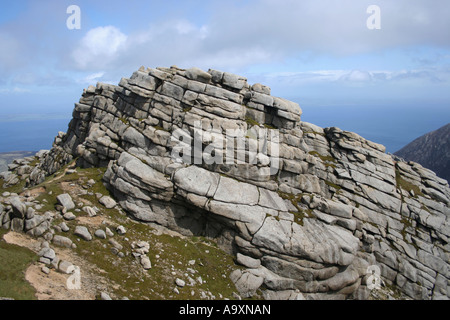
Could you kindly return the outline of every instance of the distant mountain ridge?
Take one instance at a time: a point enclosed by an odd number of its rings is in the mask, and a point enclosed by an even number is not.
[[[413,161],[419,163],[423,166],[432,170],[440,177],[450,181],[450,122],[448,124],[434,131],[428,133],[416,139],[395,153],[394,154],[408,161]]]

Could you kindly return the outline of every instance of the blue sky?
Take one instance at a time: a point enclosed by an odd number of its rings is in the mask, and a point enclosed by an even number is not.
[[[446,0],[308,0],[284,1],[280,0],[242,1],[142,1],[138,0],[118,1],[64,1],[2,1],[0,7],[0,121],[13,121],[22,115],[32,118],[70,118],[74,102],[77,102],[84,88],[99,81],[117,84],[121,77],[127,77],[142,65],[146,67],[170,66],[210,68],[233,72],[247,77],[250,83],[260,82],[271,87],[273,95],[295,100],[304,110],[304,120],[308,117],[307,111],[315,107],[339,108],[352,106],[363,112],[373,112],[374,108],[406,108],[411,105],[437,111],[434,126],[447,124],[450,116],[450,2]],[[72,4],[79,6],[81,13],[81,29],[69,30],[65,23],[70,16],[65,10]],[[366,10],[371,4],[380,7],[381,29],[371,30],[367,28],[366,22],[370,15]],[[337,124],[350,116],[335,111]],[[426,132],[433,128],[424,125],[413,133]],[[414,123],[420,123],[421,116],[418,111]]]

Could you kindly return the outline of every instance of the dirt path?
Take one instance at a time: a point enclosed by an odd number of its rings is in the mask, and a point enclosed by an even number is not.
[[[25,274],[25,278],[37,291],[36,295],[39,300],[92,300],[96,298],[96,294],[101,290],[105,288],[106,281],[96,273],[102,270],[96,270],[95,275],[93,273],[94,267],[81,258],[69,249],[52,246],[60,260],[70,261],[76,266],[80,267],[81,285],[81,289],[77,290],[68,288],[67,283],[70,276],[51,269],[49,274],[45,274],[42,270],[43,264],[38,262],[34,263],[28,267]],[[40,249],[40,242],[26,235],[11,231],[4,235],[4,240],[8,243],[25,247],[37,253]]]

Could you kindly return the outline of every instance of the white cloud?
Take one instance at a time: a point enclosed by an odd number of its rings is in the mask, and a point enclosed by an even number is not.
[[[126,49],[127,36],[114,26],[106,26],[104,27],[99,27],[89,30],[82,39],[73,53],[73,57],[78,67],[82,69],[97,69],[100,67],[107,66],[117,58],[118,58],[122,50]]]
[[[32,92],[28,89],[19,87],[15,87],[11,88],[4,88],[0,89],[0,93],[7,94],[17,94],[28,93]]]
[[[444,69],[422,68],[424,69],[400,70],[320,70],[301,72],[278,72],[261,74],[256,77],[267,84],[274,84],[278,87],[294,88],[296,87],[317,85],[319,87],[322,85],[357,86],[370,84],[371,85],[385,85],[389,86],[406,85],[413,87],[421,87],[427,85],[441,85],[445,86],[450,84],[450,69]]]
[[[343,75],[339,80],[347,82],[359,83],[363,83],[372,81],[372,75],[370,72],[358,70],[353,70]]]
[[[367,30],[366,21],[369,16],[365,10],[374,0],[321,0],[284,1],[262,0],[242,2],[232,5],[228,2],[211,2],[208,6],[208,19],[203,20],[195,19],[191,16],[176,15],[155,21],[149,20],[150,24],[143,24],[141,28],[130,29],[126,34],[119,30],[119,25],[111,26],[97,27],[88,31],[73,50],[72,56],[76,69],[93,72],[104,71],[110,79],[119,78],[142,65],[150,67],[177,65],[181,67],[192,67],[226,69],[232,72],[238,72],[255,65],[277,65],[306,52],[312,56],[325,55],[332,57],[347,56],[377,52],[392,48],[428,45],[450,47],[450,6],[444,0],[436,0],[436,5],[430,6],[425,1],[415,0],[376,0],[377,4],[381,9],[381,30]],[[336,75],[349,82],[369,82],[371,75],[363,70],[356,70],[347,76],[343,73]],[[326,79],[333,76],[321,74],[309,74],[315,79]]]
[[[78,80],[79,83],[84,83],[82,84],[88,83],[86,84],[91,84],[98,81],[104,76],[105,72],[97,72],[95,73],[89,74],[83,78]]]

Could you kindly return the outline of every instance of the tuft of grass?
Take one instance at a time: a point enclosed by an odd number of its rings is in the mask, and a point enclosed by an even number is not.
[[[161,126],[157,125],[154,125],[156,126],[152,126],[158,131],[159,130],[168,132],[168,130],[167,130]]]
[[[416,198],[419,196],[424,196],[424,195],[418,186],[402,178],[400,171],[397,169],[395,170],[396,178],[396,182],[397,188],[400,188],[408,192],[414,191],[414,197]]]
[[[6,243],[2,238],[3,234],[8,231],[1,229],[0,234],[0,283],[0,297],[12,298],[16,300],[36,300],[35,296],[36,292],[34,288],[29,283],[25,278],[25,272],[29,265],[37,260],[37,255],[29,249],[15,245]]]
[[[318,157],[323,161],[336,162],[336,159],[331,156],[326,156],[322,155],[316,151],[311,151],[308,153],[314,156]]]
[[[129,125],[129,120],[123,117],[120,117],[119,120],[126,125]]]
[[[306,218],[312,218],[316,217],[312,214],[312,209],[305,209],[300,206],[299,203],[301,199],[305,194],[301,193],[296,195],[279,191],[278,192],[279,195],[282,199],[289,200],[292,204],[297,210],[298,211],[290,211],[290,213],[294,215],[294,221],[298,224],[303,226],[303,219]],[[310,195],[311,198],[314,195]]]
[[[266,123],[262,125],[267,129],[272,130],[277,130],[278,128],[271,124],[266,124]]]
[[[336,193],[340,191],[342,188],[342,187],[338,185],[331,182],[332,181],[324,180],[325,184],[330,187],[334,188],[336,191]]]
[[[17,194],[21,193],[24,189],[26,184],[26,181],[24,180],[19,180],[21,181],[17,184],[3,189],[4,181],[3,179],[0,179],[0,187],[3,193],[4,192],[6,191],[12,193],[17,193]]]
[[[260,126],[260,123],[253,119],[249,117],[246,117],[245,120],[246,122],[250,127],[255,126]]]

